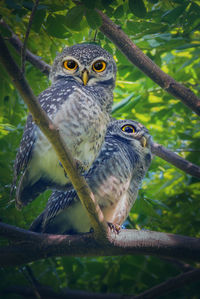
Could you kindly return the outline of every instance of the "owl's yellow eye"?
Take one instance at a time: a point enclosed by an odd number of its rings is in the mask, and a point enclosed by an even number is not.
[[[96,61],[95,63],[93,63],[92,67],[95,72],[101,72],[105,70],[106,66],[106,62],[102,60],[100,60]]]
[[[125,125],[120,129],[123,131],[127,133],[131,133],[129,134],[134,133],[135,133],[136,130],[135,129],[132,125]]]
[[[78,66],[77,62],[71,59],[70,59],[68,60],[67,60],[63,62],[63,66],[68,70],[75,70]]]

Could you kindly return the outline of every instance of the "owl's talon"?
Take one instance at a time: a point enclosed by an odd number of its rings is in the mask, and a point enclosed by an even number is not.
[[[84,175],[86,170],[87,170],[87,168],[84,164],[79,161],[80,160],[75,159],[76,167],[80,174],[83,175]],[[67,175],[63,167],[61,162],[59,160],[59,165],[63,168],[65,177],[67,177]]]
[[[81,175],[84,175],[86,170],[87,170],[86,165],[85,167],[84,163],[80,162],[79,160],[75,159],[76,165],[77,170],[78,170]]]
[[[121,226],[117,224],[113,223],[107,222],[108,226],[109,227],[111,231],[117,233],[118,235],[121,230]]]
[[[61,162],[59,160],[59,167],[60,165],[63,169],[64,173],[64,175],[67,179],[68,177],[63,167]]]

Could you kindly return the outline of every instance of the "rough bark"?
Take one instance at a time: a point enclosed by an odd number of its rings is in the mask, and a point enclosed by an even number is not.
[[[32,232],[9,225],[4,223],[0,223],[0,236],[8,240],[11,245],[5,246],[0,248],[0,266],[9,266],[20,265],[44,258],[60,256],[109,256],[133,254],[144,255],[152,255],[166,258],[189,259],[195,261],[200,261],[200,239],[185,236],[148,231],[129,229],[131,230],[125,229],[118,234],[110,231],[110,242],[103,238],[99,239],[96,238],[93,233],[74,235],[61,235],[41,234]]]

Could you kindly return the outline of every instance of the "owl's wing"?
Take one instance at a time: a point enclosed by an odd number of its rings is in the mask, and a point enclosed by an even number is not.
[[[119,148],[114,144],[113,140],[110,140],[106,135],[105,140],[105,141],[102,146],[99,154],[95,160],[85,176],[87,181],[90,182],[91,179],[96,175],[101,175],[101,170],[105,168],[105,166],[108,166],[108,170],[111,162],[112,165],[112,161],[115,160],[116,155],[120,155]]]
[[[37,127],[33,121],[31,116],[29,113],[26,124],[22,138],[16,157],[14,167],[14,175],[12,187],[12,191],[11,192],[14,190],[18,177],[22,171],[26,168],[30,159],[36,136],[36,133]]]
[[[62,211],[66,208],[70,206],[74,200],[74,199],[76,195],[76,191],[73,189],[70,190],[65,192],[59,191],[54,191],[49,199],[46,207],[45,212],[44,222],[48,222],[54,218]]]
[[[32,153],[37,136],[37,132],[38,128],[34,122],[31,114],[29,114],[27,120],[24,131],[21,141],[20,146],[17,153],[14,166],[14,175],[12,184],[11,189],[11,196],[14,191],[16,186],[16,183],[21,173],[26,169],[31,158]],[[65,101],[68,96],[69,91],[65,92],[60,88],[60,92],[64,93],[64,98],[58,98],[59,92],[57,95],[57,90],[54,86],[50,86],[38,96],[38,100],[40,103],[42,108],[48,115],[51,118],[53,114],[55,114],[59,106]],[[26,173],[20,184],[18,192],[20,194],[21,189],[23,189],[23,184],[26,178]],[[59,104],[58,102],[59,99]]]
[[[31,225],[29,229],[36,232],[42,232],[49,223],[61,212],[66,208],[70,206],[74,201],[74,199],[76,196],[76,191],[73,189],[70,190],[65,192],[59,191],[54,191],[50,197],[47,203],[47,205],[43,213],[36,218]]]

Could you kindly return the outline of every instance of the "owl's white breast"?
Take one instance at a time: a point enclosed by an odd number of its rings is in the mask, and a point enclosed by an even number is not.
[[[29,167],[31,170],[30,175],[29,173],[32,183],[32,184],[38,180],[38,175],[43,176],[46,174],[47,179],[52,179],[56,183],[61,185],[65,185],[68,181],[68,180],[65,176],[64,170],[59,163],[59,160],[54,150],[51,145],[41,131],[39,131],[38,134],[38,138],[35,145],[33,153],[33,157],[30,163]],[[40,172],[38,172],[38,169],[40,169]]]
[[[94,98],[84,93],[77,88],[60,107],[53,117],[53,121],[58,128],[67,146],[70,150],[74,158],[80,161],[83,165],[85,169],[90,167],[99,152],[106,130],[109,119],[108,113],[102,110]],[[58,184],[64,185],[69,181],[65,176],[63,168],[59,165],[59,160],[54,150],[49,142],[38,127],[37,137],[33,151],[32,159],[29,168],[31,168],[30,177],[33,184],[37,180],[39,175],[44,176]]]

